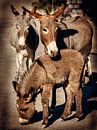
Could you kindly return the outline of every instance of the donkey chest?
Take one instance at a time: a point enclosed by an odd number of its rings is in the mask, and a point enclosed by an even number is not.
[[[53,71],[50,73],[55,81],[57,82],[55,83],[63,83],[67,80],[69,73],[70,69],[69,71],[69,67],[65,67],[61,66],[63,67],[56,67],[55,71]]]

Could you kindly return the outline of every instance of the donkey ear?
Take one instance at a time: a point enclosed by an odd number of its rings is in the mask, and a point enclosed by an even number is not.
[[[36,11],[31,11],[27,9],[23,6],[22,5],[22,9],[29,13],[30,15],[35,17],[36,18],[42,19],[41,18],[42,15],[38,13],[34,12]]]
[[[16,16],[20,15],[18,11],[15,9],[13,5],[11,5],[11,9],[13,14]]]
[[[26,15],[26,11],[24,9],[23,14],[24,17]]]
[[[64,6],[61,8],[60,8],[53,14],[56,19],[59,15],[61,15],[64,10],[66,7]]]
[[[15,91],[18,92],[18,87],[19,89],[18,83],[16,81],[12,81],[12,85],[13,85]]]

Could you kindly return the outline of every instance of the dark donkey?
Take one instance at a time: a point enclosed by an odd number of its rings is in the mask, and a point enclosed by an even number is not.
[[[50,93],[53,88],[56,84],[63,84],[64,87],[66,91],[66,103],[63,114],[62,114],[61,118],[64,120],[70,115],[71,111],[71,107],[75,96],[76,102],[76,117],[80,118],[82,115],[82,97],[81,82],[84,65],[84,60],[80,53],[78,51],[70,49],[60,50],[60,59],[56,61],[52,60],[49,56],[50,55],[44,55],[36,60],[34,62],[29,71],[25,72],[20,82],[18,83],[17,83],[13,81],[13,85],[18,97],[17,103],[17,107],[19,114],[19,119],[20,123],[28,123],[35,112],[35,95],[36,93],[36,96],[39,91],[39,89],[42,89],[42,96],[43,116],[43,124],[42,122],[43,127],[46,127],[48,123],[49,113],[49,103]]]
[[[16,76],[16,80],[19,80],[20,74],[21,69],[24,64],[23,65],[24,61],[24,58],[26,58],[26,67],[29,68],[31,61],[32,63],[35,57],[35,52],[38,46],[39,42],[39,37],[36,29],[35,28],[35,24],[36,24],[34,20],[33,19],[31,20],[29,16],[26,16],[26,12],[24,10],[22,15],[20,15],[18,11],[11,5],[11,9],[16,18],[16,19],[11,28],[10,35],[10,39],[11,45],[16,51]]]
[[[63,48],[69,48],[77,50],[80,52],[81,52],[82,56],[83,56],[85,61],[87,61],[87,59],[91,51],[92,47],[94,43],[94,35],[95,35],[93,31],[93,28],[90,22],[89,18],[85,17],[77,17],[67,20],[65,20],[64,16],[61,21],[61,22],[58,23],[59,26],[57,38],[58,42],[57,41],[59,50]]]

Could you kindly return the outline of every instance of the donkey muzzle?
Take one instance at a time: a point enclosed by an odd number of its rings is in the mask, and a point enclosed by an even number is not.
[[[52,57],[56,57],[58,54],[58,49],[55,41],[53,41],[49,43],[47,47],[47,51],[51,58]]]

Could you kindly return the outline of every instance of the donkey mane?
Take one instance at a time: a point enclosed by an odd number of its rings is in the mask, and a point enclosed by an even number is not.
[[[32,75],[32,71],[31,71],[33,67],[36,63],[36,59],[31,66],[30,67],[30,68],[25,71],[24,72],[20,79],[19,84],[21,85],[25,83],[28,79],[32,79],[30,78]]]
[[[28,87],[33,87],[33,86],[31,86],[32,85],[31,83],[33,82],[34,83],[34,82],[36,83],[36,81],[35,81],[35,77],[37,77],[35,75],[36,74],[36,69],[33,68],[36,67],[38,65],[38,68],[39,68],[39,65],[45,72],[47,77],[47,73],[44,66],[42,63],[39,58],[37,59],[32,64],[29,69],[28,69],[23,74],[20,79],[19,84],[21,86],[21,90],[23,88],[23,89],[27,89],[27,85]],[[25,86],[24,88],[23,86]],[[36,87],[38,87],[37,85]],[[34,75],[33,74],[34,74]],[[32,76],[33,75],[33,76]],[[33,78],[32,78],[33,77]],[[35,89],[35,88],[34,88]]]
[[[30,87],[37,91],[38,90],[40,86],[38,86],[39,84],[37,82],[37,72],[41,71],[41,73],[43,69],[43,71],[45,74],[47,81],[45,82],[49,83],[47,82],[51,82],[51,80],[48,75],[47,71],[42,61],[41,62],[41,57],[37,58],[39,59],[36,59],[30,67],[30,69],[27,69],[23,74],[20,79],[19,83],[19,87],[20,86],[22,87],[19,89],[23,89],[21,91],[25,92],[29,92],[27,91],[31,88]],[[34,68],[40,68],[41,70],[38,71],[38,70]]]

